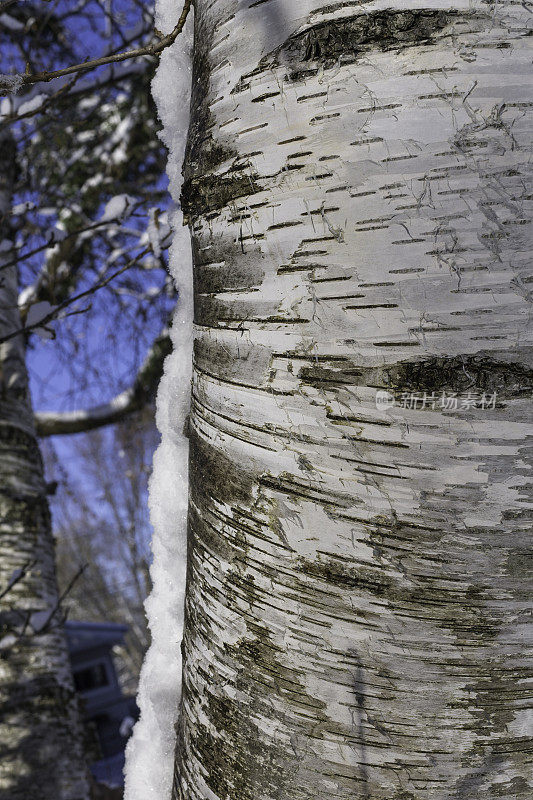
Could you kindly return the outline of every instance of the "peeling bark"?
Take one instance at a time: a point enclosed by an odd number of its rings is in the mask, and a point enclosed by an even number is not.
[[[87,800],[88,786],[82,754],[77,702],[73,687],[66,641],[57,614],[58,593],[55,578],[54,550],[41,457],[36,440],[25,365],[24,343],[21,336],[0,344],[0,590],[2,594],[0,601],[0,799],[8,800]],[[2,263],[8,263],[10,255],[7,224],[16,154],[13,142],[5,132],[0,134],[0,335],[21,328],[17,302],[18,289],[16,267],[2,268]]]
[[[529,73],[532,53],[527,7],[517,3],[451,2],[393,3],[318,2],[237,4],[234,0],[196,0],[195,84],[184,194],[195,258],[195,348],[191,420],[190,513],[183,691],[176,757],[174,800],[439,800],[489,798],[524,800],[532,795],[530,657],[525,645],[531,596],[528,571],[531,512],[531,411],[532,377],[530,240],[532,91]],[[430,398],[426,407],[402,406],[406,392]],[[459,405],[445,410],[435,400],[454,394]],[[496,393],[493,408],[468,399]],[[382,392],[392,401],[386,408],[376,402]]]

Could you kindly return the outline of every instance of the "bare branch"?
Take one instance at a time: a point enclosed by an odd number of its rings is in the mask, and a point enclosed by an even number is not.
[[[3,0],[3,2],[0,2],[0,12],[7,10],[7,8],[14,4],[18,0]]]
[[[28,636],[32,637],[46,633],[58,625],[52,625],[55,616],[57,620],[57,624],[62,625],[66,616],[62,611],[61,606],[67,596],[72,590],[75,584],[87,568],[88,564],[82,564],[54,603],[50,610],[33,612],[29,610],[20,611],[12,606],[8,610],[0,612],[0,625],[4,631],[0,642],[0,658],[5,658],[6,651],[10,650],[17,642]],[[4,597],[16,584],[24,578],[28,571],[36,565],[38,561],[34,560],[26,563],[20,569],[15,571],[6,589],[0,593],[0,598]]]
[[[37,107],[20,115],[15,112],[15,113],[3,116],[0,122],[0,128],[11,124],[15,121],[19,121],[40,114],[56,101],[65,95],[70,94],[72,89],[81,76],[75,75],[72,79],[62,86],[55,92],[50,95]]]
[[[87,563],[80,565],[80,566],[67,585],[64,591],[59,596],[44,625],[36,632],[41,633],[45,631],[50,625],[54,617],[61,609],[61,605],[73,588],[75,584],[88,567]],[[60,621],[61,625],[64,621],[66,615],[62,615],[62,619]]]

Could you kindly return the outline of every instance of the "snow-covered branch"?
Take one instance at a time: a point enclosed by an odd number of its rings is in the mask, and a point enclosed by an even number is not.
[[[185,0],[180,17],[173,31],[165,36],[161,36],[159,40],[142,47],[134,48],[125,52],[117,53],[86,61],[81,64],[74,65],[54,71],[46,71],[15,76],[0,76],[0,88],[4,91],[18,91],[24,86],[51,81],[59,77],[86,72],[95,68],[143,56],[156,56],[173,43],[184,27],[188,14],[192,4],[192,0]]]
[[[33,330],[46,326],[53,321],[63,315],[61,313],[64,309],[85,298],[90,296],[100,289],[108,285],[116,278],[135,265],[145,256],[152,252],[151,246],[145,249],[135,257],[130,260],[113,273],[106,277],[102,277],[87,289],[67,298],[55,306],[50,306],[50,311],[43,317],[35,320],[25,326],[12,331],[0,337],[0,344],[16,337],[23,333],[25,334]]]
[[[133,413],[142,409],[153,397],[163,371],[164,360],[171,350],[171,341],[166,328],[155,340],[140,369],[132,385],[128,389],[114,397],[110,402],[86,409],[63,413],[55,412],[44,412],[35,414],[35,420],[37,432],[39,436],[63,435],[83,432],[118,422]]]

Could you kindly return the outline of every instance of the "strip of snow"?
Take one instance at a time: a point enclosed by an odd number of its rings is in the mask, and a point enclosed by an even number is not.
[[[161,443],[155,455],[150,488],[150,512],[154,531],[152,540],[153,562],[151,568],[153,590],[145,605],[152,639],[141,673],[137,700],[141,714],[127,747],[125,774],[125,800],[170,800],[172,782],[176,725],[181,687],[181,642],[183,630],[188,494],[188,442],[183,431],[189,409],[192,366],[193,311],[192,262],[188,232],[183,226],[182,211],[176,210],[172,216],[174,238],[170,253],[170,268],[179,292],[171,333],[174,350],[166,360],[157,400],[157,422],[161,435]],[[163,51],[152,89],[164,127],[162,137],[169,150],[168,169],[173,200],[178,204],[181,185],[181,171],[189,120],[189,101],[191,76],[192,12],[184,31],[171,47]],[[175,25],[182,6],[171,0],[157,0],[156,26],[164,32],[170,32]]]
[[[30,99],[22,103],[17,110],[17,114],[20,116],[37,111],[44,103],[48,99],[48,95],[41,93],[36,95]]]
[[[158,258],[161,256],[161,247],[156,211],[157,213],[157,208],[150,208],[149,221],[147,230],[148,238],[154,254]]]
[[[4,27],[13,31],[19,31],[24,29],[24,23],[16,19],[5,13],[0,14],[0,25]]]
[[[96,406],[86,410],[59,413],[55,412],[41,412],[36,415],[36,419],[41,435],[49,435],[49,428],[53,431],[54,436],[64,431],[55,431],[53,426],[63,427],[70,433],[76,433],[78,428],[84,431],[84,425],[89,429],[98,427],[102,424],[109,424],[122,418],[132,401],[133,391],[129,389],[115,396],[112,400],[107,403]]]

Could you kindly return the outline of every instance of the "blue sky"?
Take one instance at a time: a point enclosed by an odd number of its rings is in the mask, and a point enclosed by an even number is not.
[[[43,411],[68,411],[106,402],[130,384],[152,341],[159,333],[173,304],[173,298],[165,296],[140,304],[125,294],[116,299],[105,288],[73,308],[84,312],[53,322],[56,339],[42,339],[36,333],[31,336],[27,353],[27,362],[34,408]],[[89,16],[85,19],[78,14],[65,22],[65,35],[71,52],[59,58],[59,52],[43,40],[30,50],[35,70],[51,70],[99,56],[110,46],[123,51],[124,45],[120,35],[107,26],[97,5],[88,3]],[[54,437],[53,444],[62,462],[68,469],[74,480],[91,488],[84,480],[81,466],[75,451],[74,437]],[[141,20],[141,7],[130,0],[113,0],[113,12],[121,21],[121,30],[133,30]],[[39,216],[38,211],[34,216],[37,229],[18,240],[24,252],[44,241],[57,220],[54,216]],[[0,34],[2,52],[0,72],[23,71],[24,66],[14,40],[10,41],[5,29]],[[168,279],[161,267],[147,273],[135,273],[140,287],[163,286]],[[42,252],[21,266],[22,289],[43,267]],[[63,0],[53,0],[45,5],[36,1],[35,7],[60,16],[72,10],[73,4]],[[147,215],[134,216],[127,221],[127,226],[145,230]],[[161,209],[169,203],[168,195],[154,198],[154,204]],[[30,196],[27,192],[16,198],[15,203],[28,198],[45,203],[36,193]],[[166,190],[167,180],[162,173],[156,185],[160,191]],[[39,147],[47,148],[47,139],[44,135]],[[16,16],[20,4],[15,4],[11,12]],[[46,84],[46,90],[53,89],[55,84]],[[96,219],[101,212],[101,208],[96,211]],[[150,8],[152,3],[146,2],[145,7]]]

